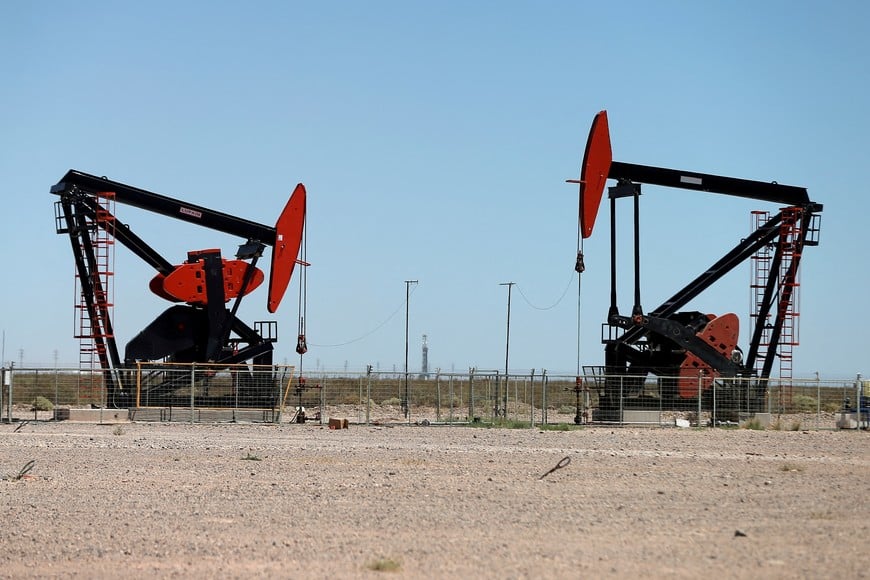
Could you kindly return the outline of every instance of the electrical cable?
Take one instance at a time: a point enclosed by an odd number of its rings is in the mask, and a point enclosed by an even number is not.
[[[382,328],[393,318],[400,312],[401,312],[406,304],[404,299],[400,304],[388,317],[375,327],[369,331],[355,338],[344,342],[327,344],[311,343],[314,346],[328,348],[345,346],[362,340],[373,334]],[[409,298],[416,290],[416,285],[415,288],[410,291]]]
[[[532,303],[528,298],[523,292],[519,284],[515,285],[524,301],[532,308],[536,310],[543,311],[550,310],[558,306],[567,294],[570,287],[573,282],[573,273],[569,279],[568,283],[565,288],[561,295],[556,302],[549,306],[544,307],[540,307]]]

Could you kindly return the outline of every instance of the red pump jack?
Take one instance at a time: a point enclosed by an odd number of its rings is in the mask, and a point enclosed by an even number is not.
[[[585,147],[579,180],[568,180],[580,186],[579,226],[583,239],[591,236],[608,179],[617,182],[607,190],[610,203],[610,306],[606,322],[602,326],[602,342],[605,347],[604,367],[585,367],[600,391],[596,418],[605,421],[620,420],[620,410],[633,404],[640,408],[693,409],[700,403],[707,407],[712,405],[711,386],[716,378],[731,379],[719,385],[722,400],[740,402],[742,410],[760,411],[791,299],[804,246],[818,246],[819,219],[823,206],[810,200],[806,188],[693,172],[613,161],[607,113],[601,110],[594,118]],[[736,246],[686,286],[647,313],[641,305],[640,276],[639,198],[642,184],[676,188],[748,198],[786,206],[749,236],[741,235]],[[739,318],[733,313],[719,315],[679,310],[764,246],[776,248],[755,319],[762,322],[752,330],[745,358],[738,344]],[[617,303],[616,220],[617,199],[632,198],[634,211],[634,301],[630,316],[621,315]],[[656,401],[644,400],[644,383],[650,373],[660,378],[660,398]],[[582,250],[577,257],[575,269],[581,273],[585,268]]]
[[[71,169],[50,191],[58,197],[55,213],[58,234],[67,234],[71,242],[84,306],[89,320],[90,337],[95,343],[111,401],[118,406],[130,404],[132,387],[122,369],[133,367],[137,362],[156,361],[229,365],[249,362],[255,365],[272,365],[273,344],[277,339],[276,322],[255,323],[253,329],[236,317],[241,300],[264,282],[265,274],[255,266],[267,246],[272,248],[266,307],[270,314],[277,311],[291,279],[301,244],[305,219],[306,191],[302,183],[296,186],[274,226],[268,226],[111,180]],[[94,237],[99,228],[157,270],[148,287],[157,295],[176,304],[165,311],[127,344],[123,361],[119,355]],[[126,225],[119,222],[101,200],[106,199],[244,238],[235,260],[224,259],[218,249],[191,251],[183,264],[175,265],[164,258]],[[264,399],[272,398],[276,389],[264,388]],[[155,392],[171,393],[171,386],[158,387]],[[225,306],[233,299],[232,308]],[[251,404],[264,404],[263,399]]]

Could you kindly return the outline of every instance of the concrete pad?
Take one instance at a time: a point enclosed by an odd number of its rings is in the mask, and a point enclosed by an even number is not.
[[[856,412],[840,412],[835,414],[836,429],[851,429],[868,428],[868,422],[865,418],[863,421],[860,413]]]
[[[766,429],[770,427],[772,421],[772,417],[771,413],[763,412],[758,412],[752,413],[742,412],[738,414],[738,420],[741,426],[754,419],[758,420],[760,428]]]
[[[54,418],[59,421],[63,420],[72,421],[96,423],[124,423],[129,422],[129,409],[71,409],[61,408],[55,410]]]
[[[661,424],[661,412],[657,410],[623,410],[623,423],[642,424]]]

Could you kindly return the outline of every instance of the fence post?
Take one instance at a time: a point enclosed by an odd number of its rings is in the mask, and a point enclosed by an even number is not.
[[[142,368],[141,361],[136,361],[136,384],[135,405],[138,409],[141,405],[141,378]]]
[[[701,427],[702,400],[703,375],[702,371],[699,371],[698,380],[698,386],[697,409],[697,427]]]
[[[405,379],[405,409],[408,425],[412,424],[412,413],[411,408],[413,396],[412,395],[413,390],[414,390],[410,384],[409,378],[409,374],[406,368]]]
[[[542,418],[541,422],[544,427],[548,424],[548,385],[547,370],[542,368]]]
[[[514,420],[518,420],[519,399],[518,390],[518,382],[515,376],[514,385],[514,398],[515,402],[514,409],[515,409],[513,414]],[[525,383],[525,378],[524,381]]]
[[[195,392],[194,388],[195,384],[195,364],[191,364],[190,383],[190,423],[193,424],[194,422],[195,396]]]
[[[468,422],[474,422],[474,374],[475,368],[471,367],[469,370],[469,399]]]
[[[659,408],[659,425],[660,427],[664,425],[663,420],[664,415],[663,414],[664,409],[663,406],[663,401],[662,392],[663,394],[662,378],[658,376],[657,381],[658,396]],[[585,404],[584,407],[585,410]]]
[[[620,376],[619,402],[619,423],[621,427],[623,425],[624,417],[624,381],[625,375]]]
[[[322,425],[324,424],[324,412],[326,404],[326,386],[327,382],[326,377],[323,377],[322,385],[320,391],[320,406],[318,415],[320,419],[319,420],[319,424]]]
[[[530,411],[530,427],[533,428],[535,424],[534,419],[534,381],[535,369],[531,369],[530,374],[530,395],[529,399]]]
[[[753,412],[754,409],[758,409],[757,403],[755,401],[751,401],[751,397],[752,393],[751,388],[751,382],[747,377],[742,384],[745,384],[746,390],[745,394],[746,406],[746,412],[748,413]]]
[[[491,376],[487,378],[486,382],[487,388],[487,394],[486,401],[492,401],[491,410],[491,421],[495,422],[499,415],[499,410],[498,408],[500,395],[499,395],[501,383],[499,374],[496,370],[495,389],[492,388],[492,380]]]
[[[440,368],[436,370],[436,421],[439,422],[441,421],[441,399]]]
[[[368,364],[366,372],[367,379],[366,400],[366,425],[370,424],[371,398],[371,383],[372,365]]]
[[[712,415],[711,419],[712,427],[716,428],[717,424],[717,387],[716,389],[717,382],[713,379],[711,383],[712,395]]]
[[[7,389],[7,422],[12,423],[12,407],[13,393],[14,371],[14,362],[12,362],[8,371],[7,377],[6,378],[8,382],[6,383]]]
[[[510,376],[506,368],[504,371],[504,393],[502,393],[502,417],[507,421],[507,403],[510,398],[508,395],[508,389],[510,388],[511,382]]]
[[[454,416],[454,387],[453,382],[454,378],[451,373],[448,380],[449,406],[449,410],[448,423],[452,424]]]
[[[232,366],[230,370],[232,378],[234,397],[234,417],[238,416],[240,391],[242,386],[240,369],[238,364]]]

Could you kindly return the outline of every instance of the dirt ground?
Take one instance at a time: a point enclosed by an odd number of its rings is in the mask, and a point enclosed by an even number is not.
[[[67,422],[0,424],[0,468],[3,518],[0,527],[0,578],[182,577],[187,578],[393,577],[568,578],[610,577],[693,578],[870,578],[870,433],[858,431],[757,431],[742,429],[613,428],[589,427],[570,431],[427,426],[358,426],[338,431],[315,425],[207,425],[140,423],[104,425]],[[565,466],[544,475],[566,457]]]

